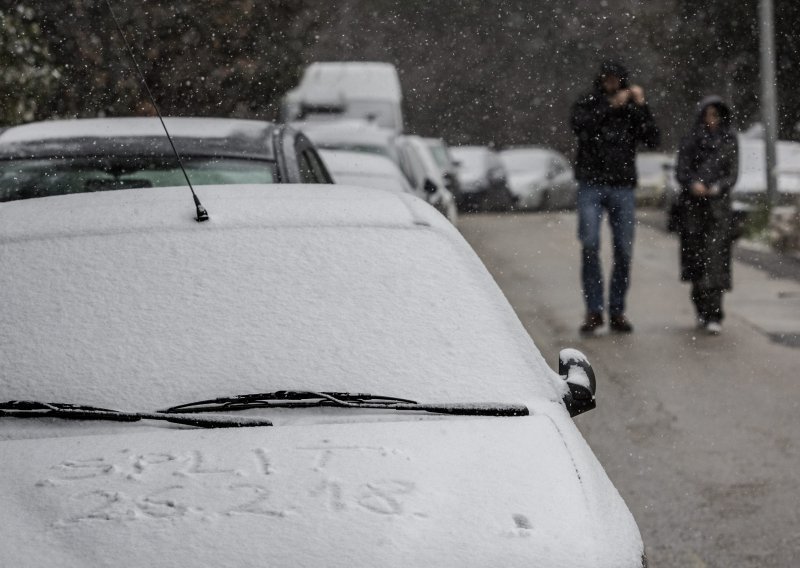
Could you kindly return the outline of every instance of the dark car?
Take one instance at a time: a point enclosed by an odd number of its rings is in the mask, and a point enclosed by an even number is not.
[[[480,146],[459,146],[450,148],[450,153],[456,162],[460,188],[458,196],[458,206],[460,210],[472,211],[477,210],[507,210],[513,208],[518,200],[509,187],[507,172],[501,161],[497,152],[491,148]]]
[[[500,156],[508,175],[508,182],[512,191],[517,196],[519,209],[538,210],[554,210],[576,208],[577,185],[573,170],[565,156],[552,148],[540,146],[515,146],[501,151]]]
[[[155,118],[104,118],[38,122],[10,128],[0,134],[0,202],[67,193],[77,193],[143,187],[165,187],[185,184],[183,174],[160,122]],[[189,178],[194,185],[268,183],[332,183],[331,177],[310,140],[300,132],[288,126],[257,120],[207,118],[166,118],[165,122]]]

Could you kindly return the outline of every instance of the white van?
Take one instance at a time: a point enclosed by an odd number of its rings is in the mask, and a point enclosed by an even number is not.
[[[373,62],[315,62],[305,70],[299,85],[285,95],[282,106],[282,119],[286,121],[303,120],[312,121],[345,118],[359,118],[373,121],[379,126],[402,132],[403,122],[401,107],[402,97],[400,82],[396,68],[391,63]]]

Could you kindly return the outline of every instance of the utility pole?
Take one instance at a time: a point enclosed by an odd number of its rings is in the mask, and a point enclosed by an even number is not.
[[[777,128],[776,79],[775,66],[774,17],[773,0],[759,0],[761,79],[761,113],[764,126],[765,155],[766,159],[767,187],[766,206],[768,213],[776,202],[777,194],[776,150]]]

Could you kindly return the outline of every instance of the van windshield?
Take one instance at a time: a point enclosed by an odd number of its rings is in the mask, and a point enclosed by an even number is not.
[[[343,118],[364,119],[369,121],[378,126],[395,130],[400,128],[396,111],[397,104],[388,101],[372,100],[353,100],[334,105],[315,105],[303,104],[300,119],[311,121],[336,120]]]

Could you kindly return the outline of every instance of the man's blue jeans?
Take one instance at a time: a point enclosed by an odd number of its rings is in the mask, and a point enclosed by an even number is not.
[[[577,207],[579,220],[578,235],[582,245],[582,283],[587,312],[602,313],[604,308],[603,291],[603,281],[600,257],[600,230],[604,210],[608,211],[610,225],[613,238],[613,254],[614,262],[609,293],[609,315],[614,316],[625,313],[625,297],[629,286],[635,222],[635,204],[633,187],[596,185],[581,183],[578,190]]]

